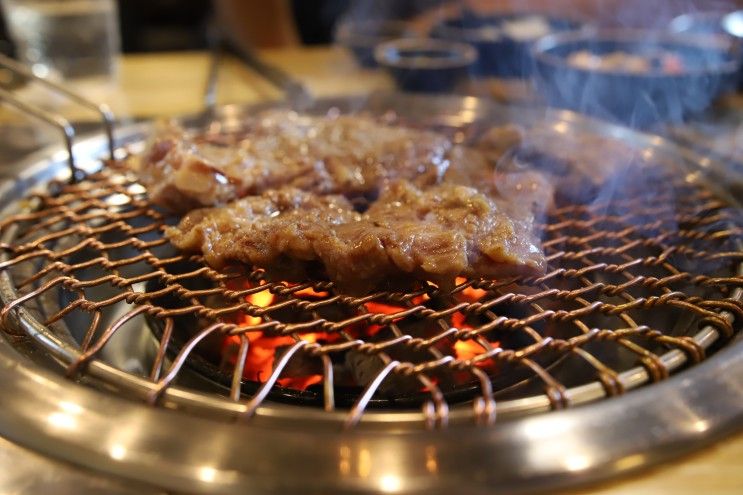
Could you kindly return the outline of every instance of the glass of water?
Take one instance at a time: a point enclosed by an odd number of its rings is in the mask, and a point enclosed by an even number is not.
[[[11,38],[15,44],[18,57],[30,66],[37,75],[59,79],[107,82],[113,80],[117,71],[117,61],[120,50],[120,40],[117,9],[115,0],[0,0],[5,13]]]

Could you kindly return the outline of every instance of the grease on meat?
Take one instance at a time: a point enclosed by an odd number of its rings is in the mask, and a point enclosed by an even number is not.
[[[492,277],[541,273],[546,263],[534,227],[534,206],[531,196],[525,194],[521,203],[508,203],[481,193],[474,188],[448,183],[422,189],[407,181],[398,181],[389,185],[364,214],[357,213],[343,196],[321,196],[292,188],[268,191],[260,196],[251,196],[222,207],[195,210],[186,215],[178,226],[166,231],[173,244],[184,251],[203,253],[208,263],[217,267],[236,262],[266,267],[274,276],[292,280],[302,279],[318,268],[345,292],[362,293],[384,284],[415,279],[430,280],[443,286],[450,286],[456,276]]]
[[[358,116],[312,116],[283,111],[270,111],[262,114],[246,122],[243,129],[230,135],[201,135],[189,133],[173,123],[161,125],[155,132],[145,152],[129,161],[154,202],[180,213],[197,207],[219,205],[248,195],[259,194],[268,189],[288,186],[321,194],[343,194],[349,197],[374,198],[385,183],[397,179],[408,179],[422,186],[438,182],[449,167],[448,153],[453,144],[444,136],[433,132],[386,124],[370,117]]]
[[[383,286],[405,285],[415,280],[428,280],[447,288],[457,276],[492,277],[540,274],[546,265],[535,224],[552,200],[552,186],[539,172],[499,172],[500,160],[521,144],[523,130],[513,126],[491,129],[476,147],[455,144],[443,134],[387,123],[365,116],[311,116],[276,110],[250,119],[239,132],[196,135],[169,124],[159,129],[146,151],[131,162],[154,202],[185,215],[178,226],[167,229],[166,234],[179,250],[202,254],[208,264],[218,268],[237,263],[262,267],[273,277],[291,281],[326,276],[345,292],[362,293]]]

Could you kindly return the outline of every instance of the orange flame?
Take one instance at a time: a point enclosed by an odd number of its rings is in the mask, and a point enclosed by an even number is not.
[[[455,356],[461,360],[469,360],[482,354],[487,351],[482,345],[475,340],[457,340],[453,345]],[[455,328],[462,329],[470,329],[474,328],[466,321],[466,315],[461,312],[456,312],[452,314],[452,324]],[[494,363],[492,359],[486,359],[476,363],[479,368],[486,368],[491,367]],[[494,347],[501,345],[497,342],[487,342]]]
[[[372,301],[364,304],[365,308],[371,313],[380,314],[395,314],[405,310],[406,308],[398,306],[377,302]],[[382,327],[378,325],[368,325],[363,333],[367,337],[373,336],[379,332]]]
[[[456,312],[452,314],[452,326],[459,329],[470,329],[473,327],[466,322],[466,316],[461,312]]]
[[[431,298],[430,297],[429,295],[424,293],[422,295],[412,298],[412,302],[417,305],[422,305]]]
[[[310,287],[294,292],[294,296],[305,297],[318,298],[327,297],[329,294],[325,291],[315,291],[313,288]]]
[[[290,336],[268,336],[261,332],[245,332],[249,345],[243,371],[243,378],[252,381],[265,382],[272,373],[277,350],[281,347],[291,346],[296,340]],[[278,383],[282,386],[299,390],[303,390],[312,385],[322,381],[322,375],[307,375],[309,376],[279,378]],[[275,301],[275,296],[268,289],[246,295],[245,300],[255,306],[263,308],[270,306]],[[223,355],[227,355],[230,362],[234,364],[241,341],[238,335],[227,336],[223,343]],[[238,322],[241,327],[249,327],[259,325],[262,321],[260,317],[242,314]],[[306,334],[301,337],[309,342],[316,342],[321,334]]]
[[[478,301],[486,295],[487,291],[469,286],[460,292],[463,297],[468,300],[472,302]],[[463,277],[456,277],[456,285],[461,285],[467,282],[467,279]]]
[[[363,304],[370,313],[380,313],[392,315],[404,311],[406,308],[389,304],[374,301]]]
[[[279,385],[283,387],[288,388],[299,390],[304,390],[308,387],[315,384],[321,383],[323,379],[322,375],[316,374],[318,375],[310,375],[306,377],[292,377],[282,378],[278,380]]]
[[[273,372],[276,355],[280,348],[292,346],[297,341],[291,336],[275,336],[256,331],[247,331],[245,335],[249,342],[243,373],[243,379],[264,383]],[[304,390],[308,387],[323,382],[323,374],[308,374],[303,376],[283,376],[276,381],[280,386],[297,390]],[[451,346],[454,355],[461,360],[470,360],[486,351],[476,340],[458,340]],[[372,301],[365,303],[365,309],[371,313],[393,315],[406,311],[407,307],[385,302]],[[223,340],[222,353],[225,361],[234,365],[241,341],[240,335],[231,335]],[[276,296],[267,289],[245,295],[245,300],[252,305],[261,308],[268,307],[275,302]],[[299,337],[310,343],[321,341],[334,342],[342,339],[338,333],[321,333],[304,333]],[[327,297],[329,293],[308,287],[295,292],[292,296],[311,299]],[[262,318],[243,313],[238,316],[237,322],[240,327],[247,328],[262,324]],[[470,301],[479,300],[488,293],[484,290],[468,287],[460,291],[461,297]],[[472,328],[463,312],[456,312],[451,315],[451,322],[454,327],[462,329]],[[382,327],[378,325],[368,325],[363,328],[363,338],[367,338],[379,332]],[[232,282],[233,289],[238,290],[255,287],[244,279],[236,283]],[[430,299],[426,293],[411,299],[412,304],[424,304]],[[477,363],[478,368],[489,367],[495,364],[491,358]],[[292,375],[303,374],[301,361],[298,367],[290,365]],[[351,334],[362,331],[361,327],[346,329]],[[466,278],[457,277],[457,284],[466,283]],[[311,362],[311,370],[317,370],[315,364]],[[301,359],[299,355],[292,359]],[[491,344],[498,346],[497,342]]]
[[[471,359],[483,353],[484,351],[483,347],[476,342],[471,340],[457,340],[454,345],[454,351],[457,359],[462,360],[466,360]]]
[[[268,289],[246,296],[246,301],[255,306],[263,308],[270,306],[274,300],[274,296]],[[253,326],[261,324],[261,318],[245,315],[243,322],[245,326]]]

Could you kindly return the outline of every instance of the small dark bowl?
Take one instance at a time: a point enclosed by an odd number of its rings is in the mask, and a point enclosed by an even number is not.
[[[413,92],[449,92],[453,90],[462,82],[468,78],[471,67],[478,57],[474,48],[467,44],[433,39],[410,38],[390,41],[379,45],[375,51],[375,60],[382,66],[388,69],[400,89]]]
[[[530,48],[534,41],[548,34],[581,29],[584,25],[574,20],[554,18],[538,14],[510,14],[485,16],[466,12],[461,17],[447,20],[433,28],[431,35],[437,38],[469,43],[477,49],[479,57],[473,72],[479,76],[485,76],[505,78],[527,78],[532,73],[533,63]],[[530,19],[540,19],[531,22],[543,22],[543,28],[514,38],[514,23],[525,23]]]
[[[612,30],[590,33],[565,33],[551,36],[538,41],[533,48],[536,65],[535,84],[551,105],[575,110],[637,127],[647,127],[659,122],[678,122],[707,108],[718,95],[735,87],[738,63],[728,49],[711,39],[687,38],[666,33],[628,30]],[[656,70],[640,73],[582,68],[571,65],[567,59],[572,53],[586,50],[597,55],[619,52],[649,56],[661,52],[674,55],[682,61],[683,67],[679,73],[669,73]]]
[[[374,51],[377,45],[384,42],[396,39],[415,36],[406,22],[397,20],[363,20],[355,21],[347,20],[340,23],[336,33],[336,42],[350,50],[360,65],[369,69],[377,66],[374,56]]]

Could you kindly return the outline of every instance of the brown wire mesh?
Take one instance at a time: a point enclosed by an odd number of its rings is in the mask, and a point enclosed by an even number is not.
[[[550,263],[546,275],[535,279],[459,280],[455,289],[446,293],[427,283],[410,292],[381,292],[358,298],[336,293],[330,282],[312,281],[300,284],[264,280],[262,269],[232,269],[219,273],[204,265],[200,257],[177,254],[161,234],[167,218],[147,201],[144,189],[133,178],[106,168],[76,184],[52,183],[47,194],[28,198],[29,212],[5,219],[1,227],[11,241],[1,246],[9,255],[0,268],[10,271],[19,297],[3,309],[4,319],[11,309],[50,298],[57,307],[42,314],[47,326],[80,353],[67,364],[70,376],[79,375],[132,320],[145,314],[159,343],[149,369],[140,373],[157,385],[149,398],[153,403],[189,369],[194,369],[217,382],[211,390],[246,403],[244,416],[250,417],[267,398],[321,405],[327,410],[348,406],[347,425],[354,425],[368,407],[422,407],[429,424],[445,424],[450,402],[471,401],[477,421],[493,421],[496,399],[520,398],[544,392],[554,409],[568,406],[571,398],[565,390],[599,380],[608,396],[624,392],[621,373],[640,364],[652,380],[664,379],[670,371],[660,356],[672,349],[680,349],[691,363],[705,358],[705,348],[692,337],[707,324],[728,338],[739,328],[743,307],[731,294],[743,281],[735,272],[743,257],[737,243],[741,233],[731,209],[700,184],[681,176],[663,175],[669,186],[648,198],[641,188],[630,188],[619,199],[595,200],[587,204],[561,200],[550,213],[544,228],[544,247]],[[124,314],[107,315],[127,303]],[[733,324],[721,311],[737,315]]]

